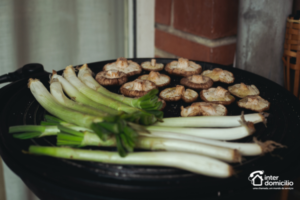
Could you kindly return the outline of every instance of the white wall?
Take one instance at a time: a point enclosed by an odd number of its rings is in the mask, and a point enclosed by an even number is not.
[[[149,57],[154,57],[155,45],[154,46],[155,39],[154,35],[155,31],[155,11],[154,13],[155,7],[155,0],[137,0],[137,52],[137,56],[138,58]]]
[[[46,71],[59,70],[71,64],[74,65],[85,63],[111,59],[115,59],[124,55],[125,50],[124,43],[124,19],[124,6],[126,2],[121,0],[66,0],[62,1],[58,0],[45,1],[33,0],[0,0],[0,75],[12,72],[26,64],[35,62],[43,64]],[[35,200],[34,196],[26,187],[19,177],[18,177],[4,164],[3,169],[4,173],[6,196],[6,200]],[[0,191],[4,188],[0,180]],[[0,84],[0,88],[2,87],[7,84]]]

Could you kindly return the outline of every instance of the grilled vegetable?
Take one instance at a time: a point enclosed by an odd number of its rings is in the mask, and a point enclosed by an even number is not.
[[[196,63],[183,58],[179,58],[178,61],[172,61],[172,62],[167,64],[165,68],[165,72],[166,71],[170,74],[172,74],[180,76],[190,76],[192,75],[201,73],[202,69],[201,65],[197,64]]]
[[[186,103],[190,103],[196,101],[199,95],[198,94],[196,91],[190,89],[186,89],[183,93],[182,98]]]
[[[130,60],[125,59],[127,58],[119,57],[116,62],[111,63],[107,64],[103,67],[103,71],[107,71],[116,70],[120,71],[124,73],[128,76],[132,76],[141,73],[142,69],[139,64]]]
[[[167,85],[170,84],[170,79],[171,81],[170,77],[164,74],[160,74],[159,72],[151,71],[149,74],[143,75],[139,77],[138,78],[138,79],[152,81],[150,82],[156,83],[154,84],[158,87],[162,87]]]
[[[207,70],[203,71],[203,73],[201,75],[209,77],[215,82],[219,81],[224,83],[228,83],[229,84],[234,82],[234,77],[232,73],[226,70],[223,70],[219,68],[216,68],[212,70]]]
[[[125,104],[129,105],[133,107],[140,108],[146,110],[158,110],[161,108],[162,104],[161,102],[158,102],[158,98],[156,95],[158,92],[158,90],[151,90],[150,92],[143,96],[137,99],[125,97],[122,95],[117,94],[109,91],[105,88],[100,85],[92,76],[92,72],[85,63],[84,65],[79,68],[78,78],[87,86],[92,89],[115,100],[119,101]],[[160,112],[156,112],[159,114],[155,116],[158,117],[158,118],[164,114]]]
[[[266,125],[266,117],[269,115],[266,113],[255,113],[253,114],[249,114],[234,116],[200,116],[181,118],[183,117],[175,117],[165,118],[164,117],[163,122],[158,122],[153,125],[157,126],[161,126],[178,127],[236,127],[241,125],[241,121],[245,121],[254,123],[254,124],[262,122]]]
[[[146,80],[141,80],[137,79],[133,81],[125,83],[120,89],[120,92],[124,95],[130,97],[140,97],[145,95],[152,90],[157,88],[157,86],[153,82]]]
[[[221,104],[210,103],[204,102],[195,102],[197,103],[193,103],[192,105],[185,108],[182,105],[181,110],[181,115],[182,117],[195,116],[223,116],[227,115],[227,111],[226,107]]]
[[[228,87],[228,91],[232,94],[238,97],[243,98],[247,96],[259,95],[259,91],[255,85],[246,85],[243,83],[239,83],[241,84],[236,84],[232,86],[230,86]]]
[[[200,174],[216,177],[223,178],[229,177],[233,174],[233,170],[231,166],[223,162],[207,157],[194,154],[176,152],[144,152],[130,153],[124,158],[120,157],[117,153],[113,152],[94,150],[96,151],[77,149],[68,148],[62,147],[52,147],[30,146],[29,153],[37,155],[42,155],[55,157],[75,160],[90,161],[101,162],[113,164],[147,165],[174,167],[185,170]]]
[[[95,78],[101,85],[109,86],[116,85],[122,85],[127,82],[127,75],[124,73],[120,71],[115,70],[111,70],[109,71],[102,71],[97,74]]]
[[[151,59],[151,62],[147,61],[142,63],[141,66],[144,70],[149,71],[159,71],[163,70],[164,66],[162,63],[158,63],[157,64],[156,59]]]
[[[235,101],[235,98],[231,95],[230,94],[227,90],[219,86],[216,88],[210,88],[207,90],[202,90],[200,93],[200,98],[205,101],[208,102],[221,104],[226,105],[228,105]]]
[[[181,84],[187,87],[197,90],[203,89],[207,89],[210,88],[213,84],[213,82],[211,78],[205,76],[199,75],[193,75],[191,76],[185,77],[180,80],[180,84]]]
[[[259,96],[248,96],[242,99],[237,102],[238,106],[244,108],[252,110],[258,112],[260,112],[268,110],[270,106],[270,103],[266,100]]]
[[[179,85],[175,86],[177,87],[167,88],[160,92],[159,97],[162,99],[166,101],[177,101],[181,99],[183,94],[185,90],[184,86]]]
[[[117,110],[127,112],[125,113],[133,114],[128,118],[125,119],[128,120],[133,121],[146,125],[150,125],[157,121],[155,115],[146,112],[137,108],[133,107],[111,98],[96,91],[92,89],[87,86],[80,80],[76,77],[75,71],[73,67],[72,66],[68,66],[64,71],[64,77],[76,88],[82,93],[89,98],[98,103],[107,105],[109,107],[113,108]]]

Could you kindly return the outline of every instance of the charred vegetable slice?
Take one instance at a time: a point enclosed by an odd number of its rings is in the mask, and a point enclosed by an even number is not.
[[[198,94],[196,91],[190,89],[186,89],[183,93],[182,98],[186,103],[190,103],[196,101],[199,95]]]
[[[202,75],[205,76],[209,77],[215,82],[219,81],[222,82],[227,83],[229,84],[234,82],[234,77],[232,73],[226,70],[220,69],[221,68],[216,68],[212,70],[207,70],[203,71]]]
[[[183,86],[189,87],[193,89],[199,90],[200,89],[206,89],[210,88],[213,84],[213,82],[211,78],[205,76],[199,75],[193,75],[191,76],[185,77],[181,79],[180,84],[185,85]]]
[[[183,107],[181,107],[181,115],[182,117],[195,116],[202,116],[200,115],[207,116],[224,116],[227,114],[227,110],[226,107],[220,104],[211,103],[203,102],[195,102],[197,103],[193,103],[192,105],[185,108]]]
[[[139,64],[130,60],[125,59],[127,58],[119,57],[116,62],[111,63],[107,64],[103,67],[103,71],[117,70],[123,72],[128,76],[132,76],[141,73],[142,69]]]
[[[165,86],[169,84],[171,79],[170,78],[170,77],[164,74],[160,74],[159,72],[151,71],[149,74],[143,75],[137,78],[143,80],[148,80],[152,82],[154,82],[157,87],[161,87]]]
[[[124,95],[130,97],[140,97],[145,95],[152,90],[157,88],[155,84],[156,83],[150,82],[152,81],[144,80],[137,79],[131,82],[126,83],[120,88],[120,92]]]
[[[232,94],[238,97],[243,98],[247,96],[250,96],[259,95],[260,92],[259,91],[255,85],[246,85],[243,83],[239,83],[241,84],[236,84],[232,86],[230,86],[228,87],[228,91]]]
[[[172,62],[167,64],[165,68],[166,71],[170,74],[172,74],[182,76],[190,76],[194,74],[198,74],[201,73],[202,69],[201,65],[197,64],[196,63],[184,58],[179,58],[178,61],[172,61]]]
[[[259,96],[248,96],[242,99],[237,102],[238,106],[244,108],[252,110],[257,112],[261,112],[269,109],[270,105],[270,103],[266,100]]]
[[[162,63],[158,63],[157,64],[156,59],[151,59],[151,63],[150,61],[143,62],[141,65],[142,68],[147,71],[159,71],[163,70],[164,66]]]
[[[211,88],[207,90],[202,90],[200,93],[200,98],[205,101],[207,102],[223,104],[224,105],[228,105],[232,103],[235,99],[227,90],[219,86],[216,88]]]
[[[95,78],[101,85],[109,86],[114,85],[122,85],[127,82],[127,75],[123,72],[115,70],[112,70],[108,71],[103,71],[98,73]]]
[[[159,95],[160,98],[166,101],[177,101],[181,99],[183,94],[185,90],[184,86],[178,85],[176,87],[168,88],[164,89]]]

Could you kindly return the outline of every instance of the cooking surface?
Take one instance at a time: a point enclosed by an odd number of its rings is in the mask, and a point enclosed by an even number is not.
[[[87,191],[97,194],[107,190],[107,192],[118,191],[114,196],[122,196],[122,192],[149,193],[156,191],[172,192],[173,194],[202,189],[199,193],[209,196],[216,195],[221,190],[223,195],[236,192],[242,188],[252,188],[247,176],[253,171],[263,169],[266,174],[279,176],[294,177],[298,176],[293,170],[299,160],[300,124],[300,102],[293,95],[277,84],[257,75],[237,69],[208,63],[196,62],[202,65],[203,70],[212,69],[216,67],[226,69],[234,74],[236,81],[232,84],[214,83],[213,87],[221,86],[226,89],[230,86],[242,82],[248,85],[253,84],[260,90],[260,96],[271,103],[267,126],[266,128],[262,123],[255,125],[256,132],[251,136],[237,141],[242,142],[252,142],[253,136],[262,141],[273,140],[287,146],[288,148],[275,150],[272,154],[254,157],[245,157],[242,163],[233,165],[237,175],[227,179],[217,179],[191,173],[182,170],[164,167],[133,166],[105,164],[90,162],[75,161],[23,154],[22,150],[27,150],[30,145],[55,145],[56,141],[55,136],[29,140],[18,140],[8,134],[8,127],[13,125],[28,124],[39,124],[46,111],[37,103],[27,87],[27,79],[16,82],[0,90],[1,98],[0,145],[1,155],[10,168],[25,180],[33,176],[38,179],[47,180],[51,183],[65,186],[82,192]],[[164,111],[166,117],[180,116],[180,105],[186,106],[190,105],[182,101],[168,103]],[[227,107],[229,115],[239,115],[243,109],[247,113],[253,113],[253,111],[246,110],[238,107],[235,102]],[[105,64],[114,61],[106,61],[88,64],[90,68],[96,73],[100,71]],[[176,86],[180,81],[181,77],[171,76],[171,84],[159,90]],[[47,74],[37,76],[44,84],[49,87]],[[157,59],[157,62],[169,63],[173,59]],[[140,64],[151,59],[132,59]],[[111,91],[119,93],[119,87],[108,87]],[[140,75],[129,78],[130,82]],[[143,74],[150,73],[143,70]],[[113,150],[113,148],[104,148],[108,150]],[[236,97],[236,101],[240,99]],[[199,97],[197,101],[201,101]]]

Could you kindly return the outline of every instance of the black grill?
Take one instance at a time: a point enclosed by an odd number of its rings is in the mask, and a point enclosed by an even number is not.
[[[227,179],[212,178],[173,168],[106,164],[101,163],[76,161],[39,156],[34,156],[24,153],[31,144],[53,146],[56,142],[55,136],[29,140],[18,140],[8,134],[8,127],[13,125],[30,124],[39,124],[46,112],[36,101],[27,87],[28,78],[13,83],[0,90],[1,113],[0,130],[0,153],[7,165],[42,199],[148,199],[152,198],[161,199],[168,197],[168,199],[215,199],[220,195],[232,199],[241,195],[253,195],[252,186],[248,180],[249,174],[253,171],[262,169],[268,174],[289,178],[291,180],[299,175],[296,169],[299,165],[300,119],[300,103],[298,99],[282,87],[277,84],[257,75],[237,69],[209,63],[197,62],[202,65],[203,70],[219,67],[230,71],[235,75],[235,83],[255,84],[260,91],[260,95],[271,103],[268,120],[266,128],[262,123],[255,125],[256,131],[254,135],[261,141],[272,140],[280,142],[289,148],[275,150],[272,154],[254,157],[245,157],[242,163],[233,165],[237,175]],[[189,106],[186,102],[181,101],[166,104],[165,117],[180,116],[180,105]],[[243,109],[239,108],[235,102],[227,107],[229,115],[240,115]],[[105,64],[113,60],[88,64],[95,73],[100,72]],[[48,86],[49,73],[41,73],[34,76]],[[179,84],[181,77],[171,76],[171,84],[159,90]],[[172,59],[157,59],[157,61],[166,64],[172,61]],[[230,85],[216,82],[213,87],[220,86],[226,88]],[[252,136],[237,141],[242,142],[249,142],[253,140]],[[119,93],[119,87],[107,87],[111,91]],[[132,59],[136,62],[141,63],[151,59]],[[139,76],[133,76],[129,81],[133,80]],[[244,110],[246,114],[253,111]],[[108,150],[115,150],[112,148],[104,148]],[[92,149],[105,149],[92,147]],[[164,196],[158,196],[161,192]]]

